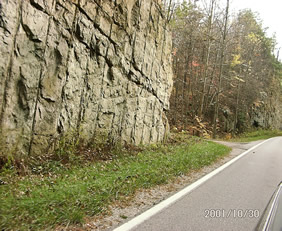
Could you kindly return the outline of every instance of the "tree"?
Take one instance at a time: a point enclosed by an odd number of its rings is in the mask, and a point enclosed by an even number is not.
[[[260,20],[256,14],[249,10],[243,10],[233,17],[229,17],[229,0],[226,0],[226,6],[223,10],[219,6],[219,0],[210,0],[206,8],[194,2],[184,1],[180,4],[175,5],[174,12],[171,18],[170,24],[173,35],[173,50],[174,88],[171,99],[171,109],[169,116],[171,125],[194,132],[194,128],[204,121],[208,123],[210,132],[215,137],[218,131],[236,134],[256,124],[257,113],[263,115],[264,124],[258,123],[258,126],[274,126],[273,118],[278,118],[279,105],[280,101],[274,99],[280,99],[281,90],[279,81],[281,74],[277,68],[279,62],[274,54],[275,38],[268,38]]]
[[[225,56],[225,52],[226,48],[225,49],[227,33],[227,28],[229,13],[229,0],[227,0],[226,10],[225,12],[224,25],[222,38],[221,45],[220,55],[219,72],[219,82],[216,95],[215,109],[213,123],[213,138],[216,138],[216,131],[217,125],[218,113],[220,101],[220,96],[222,83],[223,65]]]

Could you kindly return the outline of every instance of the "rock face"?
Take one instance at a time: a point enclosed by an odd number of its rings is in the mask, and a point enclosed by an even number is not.
[[[281,124],[282,118],[281,114],[282,110],[281,103],[281,99],[279,99],[279,95],[274,95],[272,96],[268,94],[263,92],[263,95],[261,91],[261,98],[254,103],[250,114],[250,122],[252,126],[261,128],[266,129],[274,129],[278,130],[279,128],[281,131]]]
[[[51,141],[62,134],[69,132],[77,131],[87,139],[91,139],[98,134],[103,134],[110,140],[119,140],[135,144],[161,141],[164,137],[167,129],[167,121],[164,111],[169,108],[169,100],[172,84],[172,77],[170,53],[171,45],[171,38],[166,26],[160,0],[2,0],[0,4],[0,77],[1,127],[2,139],[11,147],[17,147],[25,153],[36,153],[49,145]]]

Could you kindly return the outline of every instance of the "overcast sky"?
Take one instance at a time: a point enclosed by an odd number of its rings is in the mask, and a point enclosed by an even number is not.
[[[231,0],[231,9],[238,11],[238,10],[248,8],[255,12],[259,13],[260,17],[263,21],[263,25],[265,28],[268,27],[268,36],[270,37],[275,33],[276,33],[276,37],[277,43],[278,43],[277,48],[281,47],[280,56],[280,60],[282,56],[282,0]]]
[[[237,12],[242,9],[250,9],[254,12],[256,12],[259,14],[260,18],[263,22],[263,26],[264,28],[268,28],[267,33],[268,31],[268,36],[271,37],[275,32],[276,36],[276,40],[278,44],[277,44],[276,48],[280,48],[281,46],[280,55],[280,61],[282,58],[282,0],[230,0],[231,7],[230,5],[230,7],[233,12]],[[226,3],[226,0],[220,0],[221,3],[224,7]],[[173,0],[176,2],[181,2],[184,0]],[[209,2],[209,0],[204,1]]]

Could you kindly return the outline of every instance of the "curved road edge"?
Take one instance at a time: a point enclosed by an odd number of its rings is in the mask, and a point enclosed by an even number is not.
[[[265,140],[247,150],[223,165],[209,173],[195,182],[189,185],[183,189],[167,199],[163,201],[151,208],[139,215],[118,227],[113,230],[115,231],[126,231],[130,230],[138,225],[142,223],[162,210],[175,202],[184,196],[188,194],[213,177],[243,157],[248,154],[253,150],[265,143],[269,141],[274,138],[270,138],[270,139]]]

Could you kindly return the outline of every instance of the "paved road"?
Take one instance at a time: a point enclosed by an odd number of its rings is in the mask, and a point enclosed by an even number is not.
[[[131,230],[137,231],[185,231],[194,230],[192,231],[211,230],[219,231],[232,230],[249,231],[254,229],[259,219],[258,215],[261,215],[276,187],[282,179],[282,137],[278,137],[269,140],[246,155],[210,179],[188,194]]]

